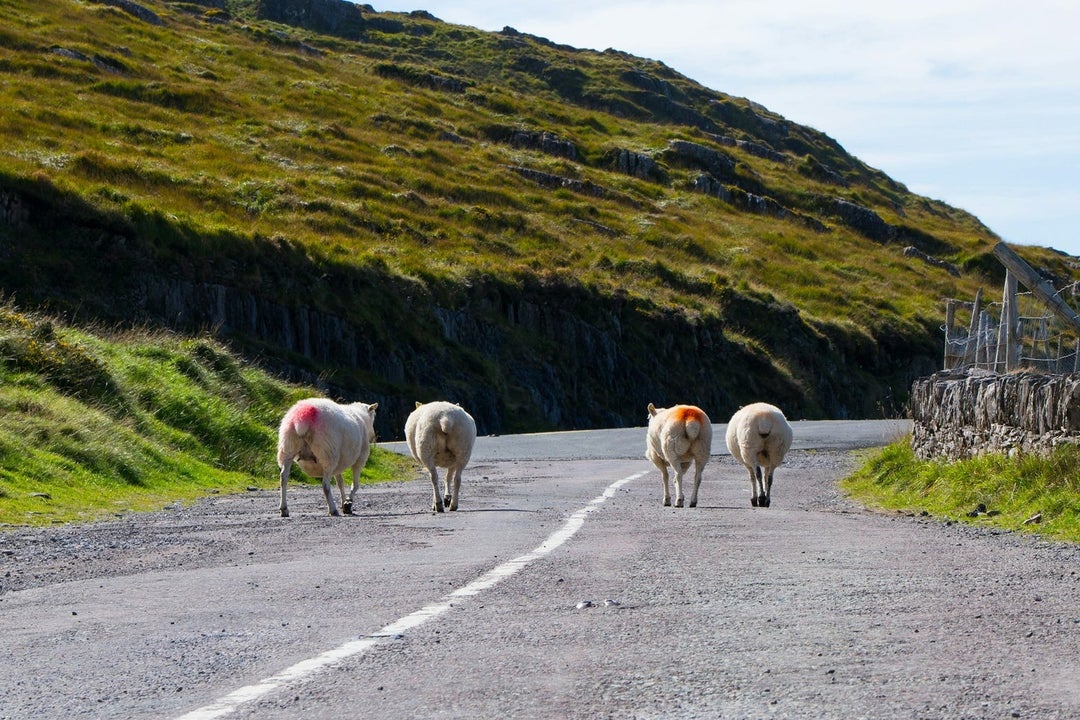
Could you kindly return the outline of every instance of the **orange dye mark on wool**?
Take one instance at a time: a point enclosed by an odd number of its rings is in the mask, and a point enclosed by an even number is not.
[[[677,420],[685,422],[692,420],[700,422],[704,422],[704,414],[702,410],[694,406],[681,405],[676,407],[674,412],[674,416]]]

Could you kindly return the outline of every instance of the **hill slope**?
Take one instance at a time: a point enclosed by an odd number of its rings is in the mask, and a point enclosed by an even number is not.
[[[444,397],[468,406],[485,432],[641,424],[646,403],[696,402],[720,419],[748,400],[771,399],[795,417],[873,416],[900,412],[912,378],[937,368],[942,297],[970,297],[997,264],[987,258],[995,236],[969,214],[919,196],[845,152],[837,142],[750,102],[705,88],[659,63],[612,51],[581,51],[507,29],[495,34],[446,24],[425,13],[393,14],[329,0],[74,3],[66,0],[8,0],[0,41],[0,286],[19,301],[79,319],[213,330],[276,372],[323,385],[330,394],[380,401],[380,434],[395,438],[413,401]],[[1066,259],[1027,250],[1030,262],[1067,275]],[[903,256],[908,245],[952,264],[952,269]]]

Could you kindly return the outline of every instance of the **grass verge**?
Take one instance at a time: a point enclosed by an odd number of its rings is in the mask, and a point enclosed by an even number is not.
[[[857,472],[842,482],[841,488],[855,500],[873,508],[912,513],[925,513],[945,519],[980,526],[1035,533],[1058,540],[1080,542],[1080,447],[1059,447],[1048,457],[1029,455],[1013,458],[998,454],[949,463],[918,460],[906,440],[888,446],[868,459]]]
[[[276,426],[285,410],[299,398],[319,394],[313,389],[287,384],[236,358],[224,346],[207,338],[189,338],[165,333],[93,331],[63,326],[51,319],[23,313],[9,304],[0,306],[0,528],[101,520],[128,512],[156,510],[177,502],[188,503],[209,494],[243,492],[252,487],[271,488],[277,484]],[[407,477],[413,468],[410,460],[375,447],[361,479],[364,484]],[[297,471],[292,478],[314,483]]]

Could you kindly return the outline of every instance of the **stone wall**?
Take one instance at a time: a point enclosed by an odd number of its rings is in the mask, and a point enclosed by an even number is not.
[[[912,387],[910,403],[913,422],[912,446],[917,456],[924,459],[935,458],[960,459],[986,453],[1007,453],[1028,452],[1045,454],[1061,443],[1080,443],[1080,374],[1054,375],[1022,372],[1003,375],[980,370],[959,373],[946,371],[916,380]]]

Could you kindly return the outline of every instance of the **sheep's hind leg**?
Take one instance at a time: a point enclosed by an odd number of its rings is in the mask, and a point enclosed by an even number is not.
[[[676,469],[674,481],[676,497],[675,500],[675,507],[680,508],[684,507],[683,479],[686,472],[690,464],[688,461],[680,464]]]
[[[348,515],[352,515],[352,508],[350,499],[346,497],[343,473],[334,476],[338,487],[341,503],[341,509],[343,514]]]
[[[280,503],[279,508],[281,517],[289,517],[289,512],[286,499],[286,490],[291,468],[292,460],[290,459],[281,465],[280,472]]]
[[[461,481],[461,475],[462,469],[459,467],[447,471],[446,479],[447,491],[445,502],[448,510],[455,511],[458,509],[458,500]],[[451,477],[452,479],[452,490],[451,487]]]
[[[332,484],[333,476],[328,473],[323,475],[322,483],[324,495],[326,500],[330,516],[341,516],[333,497]]]
[[[697,506],[698,491],[701,482],[703,467],[695,462],[695,471],[694,482],[692,488],[691,497],[689,503],[689,507],[693,508]]]
[[[359,489],[360,480],[363,464],[359,462],[352,466],[352,479],[349,497],[347,501],[343,499],[343,512],[347,515],[354,515],[353,509]]]
[[[440,513],[444,512],[444,503],[443,498],[440,494],[438,475],[436,466],[433,463],[428,467],[433,490],[433,500],[432,511]]]
[[[763,486],[762,495],[759,501],[759,506],[767,508],[771,506],[771,487],[773,479],[773,473],[774,469],[770,467],[763,475]]]
[[[760,468],[756,466],[752,468],[748,468],[752,487],[751,505],[754,507],[759,507],[760,503],[760,493],[761,473]]]
[[[667,507],[671,505],[671,499],[669,487],[669,479],[667,467],[667,465],[660,466],[661,478],[663,486],[663,506]]]

